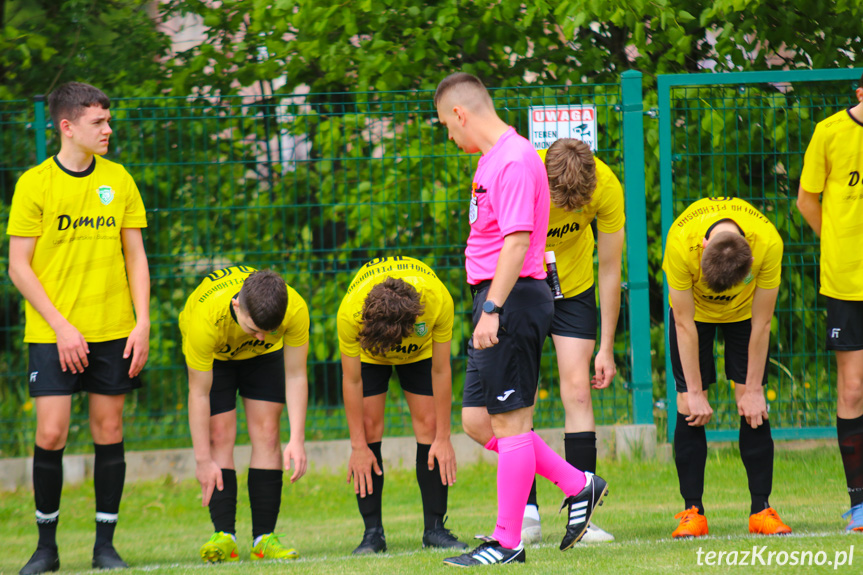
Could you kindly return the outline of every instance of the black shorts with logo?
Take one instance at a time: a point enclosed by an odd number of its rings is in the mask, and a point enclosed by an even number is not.
[[[210,393],[210,404],[211,416],[236,410],[236,399],[238,394],[243,398],[286,404],[284,349],[254,357],[240,360],[215,360],[213,367],[213,381]]]
[[[709,385],[716,382],[716,370],[713,351],[717,325],[721,328],[725,344],[725,376],[737,385],[745,385],[748,365],[748,350],[751,333],[751,319],[741,321],[728,323],[719,323],[695,322],[698,336],[700,369],[703,389],[707,390]],[[672,369],[677,391],[681,393],[688,392],[680,359],[673,310],[669,310],[669,341]],[[766,386],[768,379],[769,355],[766,360],[762,383]]]
[[[597,312],[595,294],[595,285],[591,286],[579,294],[574,296],[554,301],[554,315],[550,333],[554,335],[569,337],[580,339],[595,340],[597,332]]]
[[[545,280],[538,280],[531,278],[519,278],[503,306],[504,312],[500,314],[499,343],[491,348],[480,350],[473,349],[472,339],[468,345],[468,359],[463,398],[463,407],[486,407],[490,414],[504,413],[533,405],[538,382],[540,360],[544,342],[548,335],[554,314],[554,307],[552,295]],[[476,326],[482,314],[482,305],[485,301],[491,281],[486,281],[472,287],[473,297],[473,325]]]
[[[416,362],[392,366],[367,363],[361,363],[361,374],[363,386],[363,397],[370,397],[386,393],[388,389],[388,384],[394,367],[399,379],[400,384],[403,391],[424,396],[433,396],[433,390],[431,373],[432,359],[428,358]]]
[[[89,353],[87,357],[89,364],[82,373],[73,374],[68,368],[65,373],[61,369],[59,354],[56,343],[29,343],[29,392],[31,397],[71,395],[80,391],[105,395],[124,395],[142,386],[139,376],[130,379],[128,374],[133,356],[123,359],[127,338],[104,342],[88,342]]]
[[[841,300],[826,296],[827,323],[826,338],[826,349],[838,351],[853,351],[863,349],[863,301],[857,301]]]

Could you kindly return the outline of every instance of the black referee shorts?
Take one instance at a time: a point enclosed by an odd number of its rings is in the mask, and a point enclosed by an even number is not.
[[[480,350],[473,349],[472,339],[468,345],[468,359],[463,399],[463,407],[486,407],[490,414],[504,413],[533,405],[538,381],[540,360],[543,344],[549,332],[554,313],[554,307],[552,295],[545,280],[538,280],[531,278],[519,278],[503,306],[504,312],[500,314],[499,343],[491,348]],[[482,314],[482,304],[486,301],[490,280],[473,287],[473,325],[476,326]]]

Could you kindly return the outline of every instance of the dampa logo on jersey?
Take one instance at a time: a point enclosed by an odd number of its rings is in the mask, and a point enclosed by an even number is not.
[[[424,337],[427,333],[427,326],[425,322],[421,322],[414,325],[415,334],[419,337]]]
[[[101,202],[106,206],[110,204],[114,198],[114,192],[111,187],[106,185],[107,186],[100,186],[97,191]]]

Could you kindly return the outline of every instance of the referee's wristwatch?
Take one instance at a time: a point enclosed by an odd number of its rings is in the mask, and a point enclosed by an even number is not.
[[[482,306],[482,310],[487,313],[492,314],[502,314],[504,310],[502,307],[498,306],[491,300],[486,300]]]

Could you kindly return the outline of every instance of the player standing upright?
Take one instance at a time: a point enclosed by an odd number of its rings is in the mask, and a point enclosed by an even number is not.
[[[16,184],[7,231],[10,236],[9,275],[26,300],[25,342],[29,343],[29,391],[36,404],[37,426],[33,465],[33,480],[39,541],[37,549],[20,573],[24,575],[58,570],[59,564],[56,535],[63,478],[62,456],[68,436],[72,394],[82,390],[88,392],[90,425],[95,450],[94,479],[96,506],[96,537],[92,564],[94,568],[128,568],[114,549],[113,540],[125,478],[123,431],[124,395],[141,386],[138,376],[147,359],[149,348],[149,272],[141,231],[147,225],[144,206],[136,184],[123,166],[104,159],[111,134],[109,100],[99,89],[73,81],[59,87],[48,96],[49,109],[62,144],[59,153],[24,174]]]
[[[863,532],[863,273],[863,258],[859,244],[863,236],[863,182],[863,76],[855,93],[859,103],[855,106],[837,113],[818,123],[811,141],[806,151],[797,204],[801,213],[821,240],[820,292],[827,299],[827,348],[835,351],[838,369],[837,386],[837,436],[845,473],[851,508],[843,517],[850,518],[847,531]]]
[[[476,76],[457,72],[440,81],[434,98],[439,120],[447,128],[449,137],[466,153],[483,152],[473,180],[469,214],[471,229],[465,253],[467,278],[473,292],[473,337],[469,345],[464,398],[482,396],[491,420],[494,447],[498,452],[498,518],[494,534],[470,553],[444,560],[448,565],[465,566],[525,562],[525,551],[521,539],[522,517],[535,473],[551,480],[565,493],[569,519],[561,549],[567,549],[582,537],[595,507],[607,492],[606,483],[600,477],[574,469],[531,430],[541,351],[553,319],[554,308],[543,265],[543,255],[548,228],[549,206],[548,182],[544,166],[531,144],[498,117],[486,88]]]
[[[713,348],[717,327],[722,330],[725,344],[725,368],[728,379],[733,382],[740,419],[739,446],[748,479],[751,501],[749,531],[760,534],[783,534],[791,532],[768,502],[772,488],[774,449],[765,399],[770,328],[780,283],[783,243],[776,229],[765,216],[744,200],[729,198],[704,198],[692,204],[675,220],[668,234],[663,265],[668,283],[671,308],[668,323],[671,362],[677,390],[677,420],[674,439],[675,459],[685,510],[674,517],[681,520],[672,537],[697,537],[709,533],[702,500],[707,450],[705,428],[713,413],[707,399],[708,386],[716,381]]]
[[[556,348],[561,384],[561,396],[565,410],[565,459],[575,468],[596,473],[596,435],[590,388],[603,389],[610,385],[616,373],[613,355],[614,337],[620,306],[620,271],[625,218],[622,186],[608,165],[595,157],[586,143],[575,139],[558,139],[548,150],[539,150],[548,171],[551,205],[545,250],[554,254],[562,297],[554,301],[554,316],[550,333]],[[466,433],[485,446],[493,434],[483,397],[467,398],[463,409],[463,422]],[[597,221],[599,268],[599,295],[603,329],[600,347],[595,359],[595,377],[590,377],[590,364],[595,346],[597,321],[594,275],[594,236],[591,223]],[[541,531],[534,481],[525,511],[522,535],[525,543],[539,542]],[[581,540],[587,542],[611,541],[614,537],[591,523]]]
[[[383,463],[381,453],[386,395],[394,366],[409,408],[417,443],[416,474],[423,505],[424,520],[423,547],[464,549],[468,546],[458,541],[444,525],[448,499],[448,488],[456,481],[456,459],[450,439],[452,398],[450,357],[454,310],[452,296],[431,269],[420,261],[409,257],[379,257],[363,266],[352,281],[338,311],[338,329],[343,375],[344,404],[350,433],[352,452],[349,463],[348,481],[353,482],[365,528],[363,539],[353,554],[379,553],[386,550],[382,516]]]
[[[205,562],[235,561],[239,558],[236,540],[237,479],[233,454],[237,431],[236,398],[242,396],[252,450],[248,480],[248,488],[252,519],[252,541],[251,559],[297,559],[298,553],[282,544],[274,533],[280,509],[284,469],[294,466],[291,482],[299,480],[306,472],[307,464],[304,444],[308,389],[306,364],[309,338],[309,313],[304,299],[276,273],[243,266],[234,266],[210,273],[189,297],[179,319],[189,379],[189,422],[197,466],[196,476],[202,488],[203,505],[208,505],[215,532],[199,551]],[[279,430],[281,415],[287,403],[291,438],[282,455]]]

